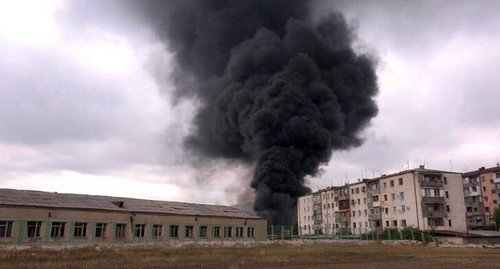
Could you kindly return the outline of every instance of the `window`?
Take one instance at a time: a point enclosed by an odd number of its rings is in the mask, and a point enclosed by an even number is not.
[[[405,199],[404,192],[400,192],[400,199],[403,200]]]
[[[424,195],[425,197],[429,197],[431,196],[430,192],[431,193],[430,191],[432,190],[428,189],[424,189]]]
[[[397,221],[398,220],[393,220],[393,227],[397,227],[398,226]]]
[[[254,227],[247,227],[247,238],[254,238]],[[305,231],[305,227],[304,225],[304,229]]]
[[[367,210],[365,208],[364,213],[364,215],[367,216]]]
[[[363,204],[366,204],[367,203],[367,199],[365,198],[363,198]]]
[[[98,223],[96,224],[95,237],[100,238],[105,238],[106,236],[106,230],[107,224],[105,223]]]
[[[383,182],[383,188],[385,189],[387,185],[386,182]]]
[[[486,195],[484,198],[484,202],[488,202],[488,197]]]
[[[394,180],[390,180],[390,186],[393,187],[394,187]]]
[[[178,238],[179,236],[179,226],[177,225],[170,225],[169,237],[170,236],[172,238]]]
[[[354,194],[354,189],[351,189],[351,194]]]
[[[362,187],[361,190],[361,192],[365,193],[366,191],[365,187]]]
[[[386,221],[386,227],[389,227],[389,221]]]
[[[115,229],[115,237],[118,239],[124,239],[125,237],[125,232],[126,224],[124,224],[118,223],[120,224],[116,224]]]
[[[145,235],[145,224],[136,224],[134,227],[134,236],[139,238],[143,238]]]
[[[450,206],[448,205],[446,206],[447,212],[450,212]]]
[[[395,213],[396,213],[396,209],[397,211],[396,207],[392,207],[392,212]]]
[[[153,227],[153,238],[159,238],[163,236],[163,225],[158,224],[154,224]]]
[[[231,238],[232,236],[232,227],[230,227],[226,226],[224,230],[224,234],[225,238]]]
[[[356,215],[356,211],[352,211],[352,216],[355,217]]]
[[[388,208],[386,206],[385,210],[385,214],[388,214]]]
[[[403,214],[406,210],[406,208],[403,204],[401,207],[401,211]]]
[[[186,226],[185,227],[185,235],[184,233],[185,238],[193,238],[194,226],[188,226],[190,225]]]
[[[395,193],[391,193],[391,199],[393,202],[396,198]]]
[[[358,210],[358,216],[361,216],[361,210]]]
[[[362,203],[360,201],[362,200],[358,199],[357,198],[357,203],[360,204]]]
[[[445,191],[445,197],[448,198],[449,198],[449,192],[447,191]]]
[[[51,237],[57,238],[64,237],[65,225],[65,223],[63,222],[53,222],[51,226]]]
[[[208,231],[208,227],[206,226],[200,226],[199,237],[202,238],[207,238]]]
[[[384,195],[384,201],[387,201],[388,200],[387,195]]]
[[[448,224],[451,228],[452,224],[452,220],[448,220]]]
[[[357,187],[355,192],[357,193],[355,194],[359,194],[359,187]]]
[[[489,207],[485,207],[485,211],[488,212],[490,212]]]
[[[74,228],[73,233],[74,237],[86,237],[87,227],[87,223],[81,222],[76,222]]]
[[[236,237],[238,238],[242,238],[243,236],[243,227],[236,227]]]
[[[13,221],[0,221],[0,238],[11,237],[12,235],[12,233]]]
[[[378,202],[379,200],[379,199],[378,195],[374,196],[373,197],[373,202]]]
[[[216,226],[212,227],[212,234],[213,238],[219,238],[220,236],[220,228],[219,226]]]
[[[399,185],[403,185],[403,178],[399,178],[398,181]]]
[[[401,225],[402,227],[406,227],[407,226],[406,221],[404,218],[402,221],[401,219]]]
[[[447,185],[447,179],[445,176],[443,179],[444,184]]]
[[[27,236],[32,238],[39,237],[40,237],[40,233],[42,221],[28,221],[27,224]]]
[[[356,229],[356,222],[353,223],[353,228]]]

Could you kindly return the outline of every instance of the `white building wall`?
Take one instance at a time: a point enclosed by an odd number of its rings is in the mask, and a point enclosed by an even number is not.
[[[366,182],[360,182],[349,185],[350,201],[350,209],[351,215],[350,222],[351,232],[355,234],[365,233],[369,228],[367,199],[366,186]]]

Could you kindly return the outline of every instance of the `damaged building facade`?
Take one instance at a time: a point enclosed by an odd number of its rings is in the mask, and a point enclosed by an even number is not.
[[[419,168],[388,175],[383,175],[377,178],[360,180],[359,182],[338,187],[330,187],[299,198],[297,207],[299,231],[302,234],[320,233],[327,234],[333,231],[341,231],[345,229],[352,233],[357,234],[369,231],[381,231],[386,228],[398,228],[411,227],[423,230],[445,230],[462,232],[466,230],[464,196],[462,185],[462,177],[460,173],[426,169],[421,165]]]
[[[497,166],[489,168],[482,167],[477,170],[464,173],[463,176],[463,188],[465,200],[467,224],[470,229],[485,227],[483,226],[494,225],[494,210],[500,207],[500,164],[497,164]]]
[[[46,192],[8,189],[0,189],[0,244],[32,245],[43,244],[87,244],[143,242],[158,243],[173,240],[266,240],[267,230],[267,221],[262,218],[228,206],[210,205],[148,200],[89,195],[52,193]]]

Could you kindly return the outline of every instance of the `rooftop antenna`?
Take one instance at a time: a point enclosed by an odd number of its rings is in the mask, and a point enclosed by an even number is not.
[[[409,170],[410,169],[409,160],[407,158],[407,169]]]
[[[499,157],[497,155],[497,164],[496,162],[497,167],[500,167]]]
[[[344,173],[345,177],[345,183],[347,184],[349,182],[348,179],[348,174],[346,173]]]
[[[453,171],[452,159],[450,159],[450,171]]]

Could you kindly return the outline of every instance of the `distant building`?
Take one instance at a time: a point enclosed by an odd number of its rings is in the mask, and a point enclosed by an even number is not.
[[[500,166],[488,168],[482,167],[477,170],[468,172],[463,174],[463,188],[465,199],[467,222],[467,226],[470,228],[478,228],[494,224],[493,214],[495,209],[500,207]]]
[[[462,175],[458,173],[426,169],[422,166],[419,168],[365,180],[344,186],[327,188],[306,196],[298,198],[298,222],[300,234],[321,233],[327,233],[344,228],[356,234],[374,230],[381,231],[386,228],[402,228],[411,226],[423,230],[437,230],[466,231],[464,197],[462,185]],[[318,199],[322,205],[318,208]],[[318,210],[323,211],[318,214]],[[312,207],[313,211],[308,210]]]
[[[263,240],[267,239],[267,220],[231,207],[224,206],[184,203],[89,195],[52,193],[46,192],[8,189],[0,189],[0,244],[69,244],[78,243],[83,244],[106,243],[143,242],[152,243],[173,240]]]

